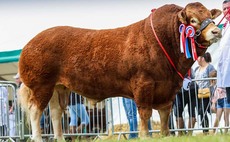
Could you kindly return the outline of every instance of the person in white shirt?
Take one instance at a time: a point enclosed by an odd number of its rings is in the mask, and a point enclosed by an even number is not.
[[[7,128],[7,109],[8,93],[7,89],[3,86],[0,86],[0,136],[6,136]]]
[[[216,131],[222,116],[223,113],[224,115],[225,127],[228,127],[229,125],[229,119],[230,109],[230,105],[228,102],[227,104],[226,89],[224,88],[220,88],[216,87],[216,80],[210,80],[211,84],[213,87],[214,88],[212,100],[211,110],[214,110],[214,113],[216,110],[216,118],[213,126],[217,128],[213,130],[213,133],[215,134],[218,132]],[[216,71],[212,71],[209,76],[212,77],[216,77]],[[226,130],[223,132],[227,133],[228,131],[228,129],[224,129]]]
[[[226,88],[227,98],[228,103],[230,103],[230,74],[229,76],[230,70],[230,28],[229,24],[230,18],[230,0],[224,0],[223,5],[223,12],[225,16],[226,22],[224,25],[222,32],[222,37],[219,43],[219,47],[221,50],[221,52],[217,68],[217,87]]]

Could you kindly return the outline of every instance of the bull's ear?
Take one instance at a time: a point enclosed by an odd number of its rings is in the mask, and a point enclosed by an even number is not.
[[[186,14],[184,10],[181,10],[178,14],[179,21],[184,24],[187,24],[186,18]]]
[[[214,19],[218,17],[220,14],[221,16],[222,11],[218,9],[213,9],[210,11],[212,15],[212,19]]]

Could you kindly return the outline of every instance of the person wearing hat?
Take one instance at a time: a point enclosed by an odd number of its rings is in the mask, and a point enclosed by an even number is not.
[[[15,81],[18,86],[18,89],[20,87],[22,82],[21,82],[19,73],[18,73],[13,77],[15,80]]]
[[[11,105],[9,107],[9,111],[10,125],[9,123],[10,127],[10,136],[15,136],[16,132],[15,126],[14,122],[15,124],[15,110],[16,106],[14,102],[15,99],[13,99]],[[15,80],[17,86],[15,87],[17,87],[17,91],[18,91],[18,87],[19,89],[21,84],[22,83],[20,79],[19,73],[18,73],[14,76],[13,77]],[[14,96],[15,98],[18,96]],[[15,93],[17,94],[17,92]]]
[[[14,76],[12,77],[14,78],[17,85],[17,90],[18,92],[18,88],[20,88],[22,82],[21,82],[19,73],[18,73]],[[14,108],[14,104],[12,102],[12,106],[10,108],[9,112],[10,114],[13,113]],[[15,95],[14,97],[16,97]],[[18,94],[19,93],[17,93],[17,94]]]
[[[21,82],[19,73],[18,73],[14,76],[12,77],[14,78],[17,85],[17,90],[18,92],[18,88],[20,88],[20,86],[22,82]],[[9,113],[12,114],[14,110],[14,104],[12,101],[12,104],[10,108]],[[16,97],[15,95],[14,97]],[[18,94],[19,93],[17,93],[17,94]]]

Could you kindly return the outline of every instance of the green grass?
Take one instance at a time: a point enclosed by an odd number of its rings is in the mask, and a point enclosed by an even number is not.
[[[118,142],[230,142],[230,135],[209,135],[205,136],[189,136],[175,137],[169,136],[171,137],[153,138],[155,137],[143,140],[138,138],[139,139],[127,140],[123,139],[125,138],[120,138],[122,139]],[[113,136],[113,137],[102,139],[98,139],[97,142],[101,141],[106,142],[117,142],[118,140],[118,135],[117,137]]]
[[[228,135],[218,135],[214,136],[208,135],[210,136],[191,136],[175,137],[168,137],[156,139],[155,142],[229,142],[230,140],[230,136]]]
[[[79,139],[74,142],[94,142],[92,141],[98,142],[230,142],[230,136],[229,134],[225,135],[217,134],[219,135],[211,135],[203,136],[205,135],[191,136],[184,136],[180,137],[174,136],[176,137],[171,136],[167,137],[154,137],[146,139],[142,139],[138,138],[137,139],[127,140],[122,136],[120,140],[118,141],[118,135],[108,136],[104,136],[100,138],[102,139],[98,138],[96,141],[93,139],[86,138],[88,139],[86,139],[84,138],[80,140]],[[66,142],[71,142],[69,141],[68,141]]]

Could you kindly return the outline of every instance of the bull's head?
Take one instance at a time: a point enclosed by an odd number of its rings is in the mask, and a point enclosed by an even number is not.
[[[200,3],[198,2],[194,3],[191,3],[189,4],[183,9],[178,13],[178,17],[181,23],[185,24],[186,25],[191,25],[195,28],[196,32],[195,39],[198,45],[204,46],[207,47],[211,45],[213,43],[218,41],[221,37],[221,30],[217,27],[213,21],[213,19],[214,19],[220,15],[222,13],[221,10],[215,9],[209,10]]]

